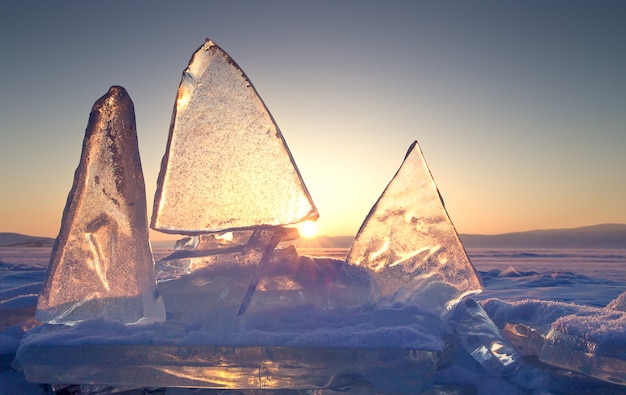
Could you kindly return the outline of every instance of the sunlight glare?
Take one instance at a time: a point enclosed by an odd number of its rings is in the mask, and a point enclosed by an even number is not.
[[[306,221],[297,225],[298,229],[298,230],[302,238],[311,238],[315,237],[317,232],[317,228],[315,223],[311,221]]]

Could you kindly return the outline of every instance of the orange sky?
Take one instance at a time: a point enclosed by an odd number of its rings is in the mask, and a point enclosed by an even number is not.
[[[194,50],[209,36],[229,53],[247,73],[281,129],[320,214],[319,233],[330,235],[354,234],[380,194],[396,172],[411,141],[418,140],[458,232],[490,234],[535,229],[574,227],[602,223],[626,223],[626,154],[626,111],[626,52],[623,2],[531,4],[455,3],[452,9],[446,4],[413,2],[323,2],[307,3],[275,2],[268,4],[193,3],[193,12],[180,13],[181,4],[132,3],[123,5],[71,2],[59,4],[43,3],[34,8],[19,2],[1,5],[0,40],[3,50],[0,101],[0,231],[55,237],[80,153],[91,104],[116,83],[125,87],[135,104],[139,143],[150,208],[180,76]]]

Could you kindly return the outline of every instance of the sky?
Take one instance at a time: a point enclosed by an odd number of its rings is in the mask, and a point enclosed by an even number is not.
[[[458,232],[485,234],[626,222],[626,2],[620,1],[356,1],[163,1],[61,2],[4,0],[0,6],[0,231],[55,237],[78,162],[91,105],[113,85],[124,85],[134,103],[149,211],[164,150],[177,88],[192,53],[209,37],[230,54],[250,78],[280,128],[320,214],[318,233],[329,235],[353,235],[398,168],[410,144],[417,139]],[[163,237],[154,231],[152,239]]]

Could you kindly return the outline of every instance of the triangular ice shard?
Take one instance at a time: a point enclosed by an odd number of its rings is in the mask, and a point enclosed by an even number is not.
[[[47,278],[37,306],[36,318],[42,322],[70,324],[90,318],[103,317],[125,323],[134,323],[140,321],[160,321],[165,319],[164,305],[156,286],[153,258],[149,241],[144,180],[139,156],[133,103],[123,87],[114,86],[93,105],[85,135],[82,153],[63,215],[61,228],[52,252]]]
[[[393,303],[399,302],[418,306],[427,311],[443,314],[465,296],[480,292],[482,285],[480,278],[470,261],[444,206],[443,202],[417,143],[410,146],[402,165],[366,218],[353,243],[346,259],[346,263],[363,267],[369,272],[372,285],[372,297],[374,301]]]
[[[157,230],[169,233],[195,234],[249,227],[286,225],[317,218],[318,214],[282,135],[270,113],[245,74],[228,54],[208,39],[194,54],[182,77],[173,114],[167,147],[159,176],[151,226]]]

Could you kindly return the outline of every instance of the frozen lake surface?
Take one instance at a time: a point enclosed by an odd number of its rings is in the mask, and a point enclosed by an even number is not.
[[[483,303],[494,298],[513,304],[520,301],[534,299],[603,308],[626,289],[626,250],[594,249],[540,249],[530,250],[508,249],[469,249],[468,253],[484,282],[484,292],[475,298]],[[44,278],[51,248],[12,248],[2,247],[0,251],[0,363],[0,394],[24,393],[29,394],[45,394],[45,387],[26,382],[21,373],[10,368],[10,363],[23,332],[17,326],[27,329],[36,324],[31,318],[35,305],[38,291]],[[562,394],[572,393],[583,394],[587,393],[626,394],[626,387],[606,383],[551,369],[549,375],[539,369],[509,378],[486,378],[471,369],[453,369],[442,370],[435,379],[435,384],[445,386],[436,388],[471,388],[479,394],[511,393]],[[341,259],[346,255],[347,249],[303,249],[297,250],[300,255]],[[154,252],[156,260],[170,253],[170,249],[156,248]],[[486,306],[487,312],[495,311],[497,305],[490,301]],[[545,380],[542,384],[536,381]]]

